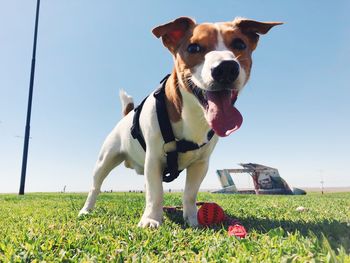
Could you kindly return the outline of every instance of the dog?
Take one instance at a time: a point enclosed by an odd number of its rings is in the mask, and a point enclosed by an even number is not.
[[[163,90],[154,93],[145,99],[140,108],[134,109],[133,99],[123,90],[120,94],[123,111],[123,117],[104,141],[93,173],[93,184],[86,201],[79,215],[87,214],[94,206],[103,181],[113,168],[124,162],[125,166],[136,170],[137,174],[145,174],[145,192],[146,206],[138,226],[143,227],[157,228],[162,224],[163,210],[163,187],[162,180],[166,181],[166,171],[170,172],[171,180],[179,176],[176,172],[186,169],[186,180],[183,198],[183,218],[188,225],[193,227],[198,226],[196,200],[201,183],[207,172],[210,156],[219,138],[229,135],[241,126],[243,119],[240,113],[234,105],[238,95],[249,79],[252,63],[252,52],[256,49],[260,34],[265,34],[274,26],[282,24],[281,22],[260,22],[243,18],[235,18],[232,22],[209,23],[198,24],[190,17],[181,17],[168,23],[155,27],[152,31],[157,38],[161,38],[164,45],[172,54],[174,61],[174,68],[171,74],[162,82]],[[173,138],[165,139],[164,132],[161,127],[168,121],[171,127],[165,127],[173,134]],[[182,141],[186,144],[196,146],[184,151],[178,150]],[[163,101],[163,109],[158,110],[157,105],[158,101]],[[132,131],[135,125],[139,133],[135,135]],[[157,93],[162,93],[162,100],[156,97]]]

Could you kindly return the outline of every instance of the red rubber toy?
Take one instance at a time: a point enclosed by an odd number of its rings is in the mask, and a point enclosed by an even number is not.
[[[243,225],[237,224],[229,226],[228,231],[228,235],[231,236],[233,235],[239,238],[245,238],[247,234],[246,230]]]
[[[247,232],[243,225],[236,219],[230,217],[225,215],[224,211],[218,204],[214,203],[197,202],[196,205],[200,207],[197,214],[197,218],[200,225],[208,227],[217,224],[224,223],[229,225],[228,230],[228,236],[235,236],[238,238],[244,238],[247,236]],[[175,213],[177,210],[183,208],[180,206],[167,206],[162,209],[168,213]]]
[[[200,225],[205,226],[209,226],[211,225],[223,223],[225,219],[225,214],[223,210],[218,204],[214,203],[203,203],[201,207],[199,209],[197,214],[197,218]]]

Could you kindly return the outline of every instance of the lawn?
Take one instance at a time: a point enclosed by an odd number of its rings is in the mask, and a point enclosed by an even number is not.
[[[311,194],[304,196],[276,196],[230,195],[203,193],[199,194],[199,201],[208,201],[215,202],[222,206],[227,214],[241,221],[249,233],[245,240],[227,236],[227,225],[222,225],[209,229],[194,229],[185,226],[180,213],[164,215],[164,223],[158,230],[136,228],[144,207],[144,195],[137,193],[104,193],[99,196],[96,208],[92,214],[81,218],[76,217],[85,200],[86,194],[38,193],[21,196],[6,194],[0,195],[0,262],[56,262],[60,261],[71,262],[99,262],[108,261],[121,262],[125,261],[152,262],[156,261],[171,262],[192,261],[209,262],[350,262],[350,193],[318,194]],[[181,205],[181,193],[165,194],[165,205]],[[295,210],[300,206],[307,208],[302,213]]]

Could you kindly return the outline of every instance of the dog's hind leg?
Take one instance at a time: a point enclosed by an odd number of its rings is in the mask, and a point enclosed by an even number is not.
[[[96,163],[93,175],[93,184],[85,203],[82,209],[80,210],[79,215],[88,214],[90,210],[94,208],[98,194],[100,193],[101,186],[104,180],[111,171],[114,168],[120,164],[124,159],[124,155],[117,150],[121,147],[118,147],[118,143],[114,142],[111,145],[111,141],[107,139],[102,148],[100,154],[98,161]]]

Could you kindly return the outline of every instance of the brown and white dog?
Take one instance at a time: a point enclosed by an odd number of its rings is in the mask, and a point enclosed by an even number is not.
[[[242,122],[242,117],[237,109],[233,105],[239,93],[249,78],[252,62],[251,56],[257,45],[260,34],[266,34],[273,26],[283,24],[279,22],[260,22],[239,18],[230,22],[197,24],[193,19],[186,17],[181,17],[171,22],[154,28],[152,32],[157,38],[161,38],[164,45],[169,49],[174,59],[174,69],[165,86],[166,106],[174,134],[177,139],[185,139],[201,145],[207,143],[203,148],[179,154],[178,161],[178,170],[187,170],[185,188],[183,198],[183,218],[191,226],[198,226],[197,216],[196,198],[200,185],[208,169],[209,158],[218,140],[218,136],[223,137],[238,129]],[[164,143],[158,123],[155,106],[155,100],[154,96],[149,96],[145,102],[139,120],[140,126],[147,148],[145,152],[137,140],[133,138],[130,132],[134,115],[132,98],[125,93],[121,92],[124,116],[108,136],[103,145],[94,172],[92,188],[79,215],[88,213],[94,206],[103,181],[112,169],[124,161],[126,167],[135,169],[137,173],[145,175],[146,207],[139,224],[140,227],[158,227],[162,222],[162,210],[163,197],[162,174],[163,170],[166,165],[166,158],[163,147]],[[208,142],[207,134],[212,128],[215,132],[215,136]]]

